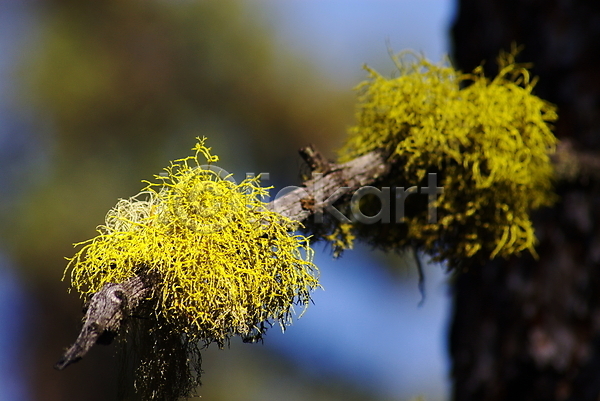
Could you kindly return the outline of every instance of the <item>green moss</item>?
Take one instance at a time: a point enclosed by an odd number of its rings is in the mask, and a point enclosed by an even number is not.
[[[344,162],[376,149],[386,149],[396,167],[393,175],[379,184],[409,187],[421,184],[429,172],[438,172],[438,185],[445,189],[437,201],[438,221],[434,224],[428,224],[426,208],[407,210],[405,235],[400,236],[390,232],[391,242],[381,238],[381,227],[374,233],[373,228],[355,226],[355,232],[374,243],[396,248],[414,244],[440,259],[461,259],[482,256],[486,258],[507,257],[527,249],[534,254],[535,235],[529,215],[532,210],[553,203],[552,181],[553,171],[549,156],[554,150],[557,142],[549,124],[557,118],[555,107],[532,94],[535,83],[524,66],[515,64],[514,54],[503,54],[500,58],[500,72],[494,79],[485,78],[482,66],[467,74],[462,74],[448,65],[435,65],[420,57],[410,63],[398,57],[399,77],[389,79],[368,68],[369,80],[359,85],[359,103],[357,113],[357,125],[350,129],[348,140],[340,152],[340,161]],[[372,238],[377,233],[379,241]]]

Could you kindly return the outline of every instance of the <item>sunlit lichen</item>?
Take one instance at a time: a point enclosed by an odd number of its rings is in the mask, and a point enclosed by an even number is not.
[[[139,194],[129,199],[122,199],[108,212],[105,225],[100,226],[98,236],[86,242],[69,264],[73,286],[85,296],[95,293],[105,284],[124,281],[139,273],[141,269],[159,274],[161,282],[156,313],[177,324],[182,332],[212,341],[223,342],[233,335],[253,336],[262,321],[277,320],[284,324],[289,323],[291,307],[296,303],[308,305],[311,290],[317,286],[316,269],[311,261],[312,252],[305,237],[292,234],[297,223],[267,209],[261,197],[267,195],[267,190],[259,185],[257,178],[248,178],[239,185],[200,165],[197,155],[202,154],[208,162],[218,161],[200,141],[195,147],[196,155],[176,161],[166,169],[167,176],[157,176],[158,183],[151,183]]]
[[[308,306],[311,291],[318,287],[317,268],[312,262],[312,253],[306,237],[293,234],[298,224],[266,208],[266,203],[261,200],[268,190],[260,186],[257,178],[249,178],[237,185],[230,177],[222,177],[216,169],[201,165],[200,157],[211,163],[218,161],[200,139],[195,148],[195,155],[174,162],[139,194],[129,199],[122,199],[107,214],[105,224],[99,227],[97,237],[80,244],[81,248],[69,262],[72,286],[87,298],[109,283],[120,283],[140,273],[159,277],[154,296],[154,318],[157,323],[186,338],[182,344],[198,341],[224,343],[237,334],[246,340],[258,340],[270,324],[277,322],[284,326],[290,323],[294,305]],[[154,375],[164,375],[165,368],[157,363]]]
[[[335,257],[339,257],[344,250],[349,249],[353,249],[354,245],[354,241],[356,238],[352,230],[353,227],[352,224],[346,223],[341,223],[333,228],[332,232],[323,236],[323,239],[327,241],[331,246]]]
[[[553,172],[549,157],[557,142],[549,124],[557,118],[555,107],[531,93],[535,84],[525,66],[514,63],[515,53],[500,55],[500,73],[493,79],[486,78],[481,66],[469,74],[462,74],[448,65],[436,65],[419,56],[412,63],[401,56],[396,59],[400,72],[398,77],[387,79],[368,67],[370,79],[359,86],[359,102],[356,126],[352,127],[347,141],[340,153],[340,161],[344,162],[376,149],[386,149],[389,153],[391,162],[396,164],[394,175],[380,184],[407,187],[422,184],[428,173],[438,172],[438,185],[445,189],[437,200],[438,221],[433,224],[428,223],[426,208],[407,208],[404,227],[386,228],[392,241],[381,240],[381,228],[376,232],[368,227],[356,227],[355,231],[375,244],[374,234],[389,248],[415,244],[441,259],[463,259],[479,255],[487,258],[506,257],[527,249],[534,253],[535,235],[529,215],[532,210],[553,203],[552,180]],[[405,236],[393,235],[392,230],[405,230]]]

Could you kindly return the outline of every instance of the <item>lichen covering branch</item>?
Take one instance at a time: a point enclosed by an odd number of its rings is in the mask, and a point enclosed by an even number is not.
[[[387,238],[381,236],[382,227],[355,227],[352,232],[376,246],[394,249],[416,244],[424,251],[440,259],[450,261],[465,260],[476,257],[488,259],[498,256],[505,257],[527,250],[534,253],[535,235],[529,215],[532,210],[552,204],[555,199],[553,192],[553,169],[550,158],[558,142],[553,134],[551,123],[557,119],[555,107],[533,94],[536,79],[531,79],[527,66],[515,63],[516,51],[501,54],[499,59],[500,71],[492,80],[486,77],[481,66],[468,74],[461,73],[448,64],[436,65],[419,56],[412,60],[401,54],[396,59],[400,75],[389,79],[368,68],[369,79],[358,87],[357,125],[351,128],[346,143],[340,152],[340,161],[347,161],[377,149],[390,152],[389,162],[399,166],[382,185],[404,187],[419,185],[430,172],[438,174],[438,184],[445,189],[436,202],[438,221],[432,224],[428,222],[426,209],[408,208],[403,227],[383,227]]]
[[[173,162],[166,170],[166,176],[159,176],[139,194],[131,198],[121,200],[108,212],[105,224],[99,227],[98,236],[86,242],[68,265],[74,287],[86,297],[99,291],[105,284],[123,282],[141,273],[158,274],[161,278],[157,296],[156,312],[185,333],[206,341],[222,343],[235,334],[248,338],[261,335],[260,323],[274,319],[284,325],[289,324],[293,304],[308,305],[311,291],[318,286],[317,272],[307,238],[293,233],[297,223],[267,209],[261,198],[267,194],[267,189],[260,186],[257,178],[249,178],[238,184],[201,165],[200,155],[210,163],[218,160],[201,141],[195,147],[196,155]]]
[[[259,340],[267,328],[276,322],[283,327],[290,325],[296,304],[303,310],[308,306],[312,291],[318,287],[318,270],[312,262],[312,253],[306,237],[294,233],[299,224],[267,208],[267,203],[262,200],[268,189],[261,187],[257,178],[249,178],[238,184],[209,166],[219,159],[199,140],[195,148],[196,155],[175,161],[134,197],[120,200],[107,214],[105,224],[99,226],[97,236],[79,245],[80,249],[66,267],[73,287],[87,300],[112,283],[126,283],[141,275],[157,277],[153,282],[151,319],[156,322],[156,326],[167,327],[184,342],[174,342],[173,347],[200,341],[207,344],[215,342],[222,346],[233,336],[240,336],[247,341]],[[163,374],[169,362],[149,360],[145,363],[158,367],[154,371],[142,365],[144,373],[140,385]]]

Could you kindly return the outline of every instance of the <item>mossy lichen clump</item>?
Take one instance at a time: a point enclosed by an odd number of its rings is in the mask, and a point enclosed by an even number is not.
[[[107,214],[106,223],[98,228],[98,236],[86,242],[69,263],[72,285],[86,298],[98,291],[106,284],[122,282],[138,274],[152,274],[160,278],[155,293],[155,316],[174,330],[189,338],[222,344],[235,335],[252,340],[260,337],[265,329],[265,323],[279,322],[283,327],[289,323],[294,305],[308,306],[311,291],[318,286],[317,270],[312,261],[312,253],[306,237],[292,234],[298,224],[270,210],[261,199],[268,191],[260,186],[257,178],[249,178],[237,185],[230,177],[222,177],[217,170],[201,165],[200,157],[211,163],[218,160],[200,140],[195,147],[195,156],[177,160],[165,169],[166,175],[156,176],[157,182],[151,183],[139,194],[129,199],[120,200]]]
[[[428,223],[426,207],[411,210],[408,204],[404,224],[395,230],[388,228],[388,248],[415,245],[439,259],[458,260],[480,256],[485,258],[506,257],[527,249],[534,253],[535,235],[529,215],[532,210],[553,203],[552,181],[553,171],[549,156],[554,151],[557,141],[549,124],[557,118],[555,107],[531,93],[535,85],[524,65],[515,64],[514,53],[500,55],[498,76],[487,79],[481,66],[469,74],[462,74],[448,65],[436,65],[419,56],[412,63],[397,57],[400,76],[388,79],[369,68],[370,79],[359,86],[358,124],[350,129],[348,140],[340,152],[340,161],[344,162],[376,149],[386,150],[395,164],[394,175],[379,184],[403,187],[422,185],[429,172],[438,173],[437,185],[445,189],[436,202],[438,222]],[[382,233],[355,224],[354,233],[377,244],[373,237]]]

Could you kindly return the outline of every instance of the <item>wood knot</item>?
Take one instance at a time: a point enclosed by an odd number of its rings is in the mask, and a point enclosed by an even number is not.
[[[314,198],[315,197],[310,196],[309,197],[303,198],[300,200],[300,204],[303,210],[312,211],[313,211],[316,202]]]

